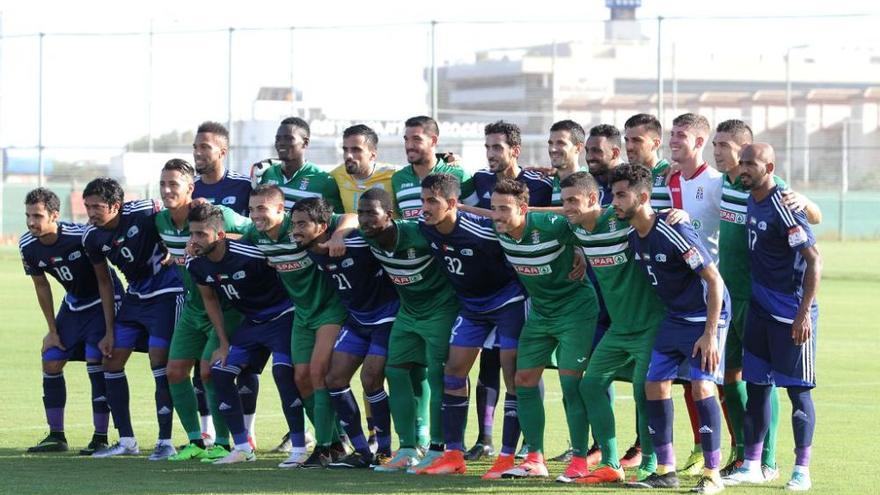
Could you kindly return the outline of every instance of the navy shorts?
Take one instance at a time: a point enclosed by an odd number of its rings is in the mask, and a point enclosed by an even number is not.
[[[104,337],[106,327],[101,302],[79,311],[71,311],[64,302],[56,316],[56,327],[62,344],[66,350],[55,347],[46,350],[42,355],[42,361],[64,361],[62,360],[101,362],[102,355],[97,346],[98,342]]]
[[[334,345],[334,352],[342,352],[363,358],[369,355],[387,357],[389,337],[394,321],[389,321],[375,325],[364,325],[350,319],[344,324]]]
[[[230,349],[226,362],[227,366],[239,366],[248,365],[262,369],[267,357],[266,351],[271,352],[274,364],[292,364],[290,353],[294,312],[292,307],[289,311],[272,320],[258,323],[245,319],[230,339]]]
[[[180,293],[168,293],[145,299],[141,299],[131,294],[125,294],[116,315],[114,330],[114,348],[134,349],[139,347],[139,343],[146,337],[149,347],[169,348],[177,318],[183,306],[184,295]]]
[[[815,358],[818,327],[817,328],[818,310],[814,307],[811,313],[812,327],[811,340],[801,345],[796,345],[791,338],[791,323],[775,319],[757,304],[753,302],[750,307],[743,337],[743,380],[755,384],[774,384],[780,387],[815,387]]]
[[[716,369],[714,374],[701,369],[701,355],[691,357],[694,345],[704,332],[705,328],[705,322],[689,322],[667,317],[660,324],[656,336],[647,375],[647,381],[657,382],[673,380],[679,377],[679,368],[683,363],[687,363],[688,369],[687,378],[692,381],[697,380],[713,381],[718,384],[723,384],[724,370],[724,348],[728,326],[727,322],[719,326],[716,338],[720,359],[719,365]]]
[[[453,325],[450,336],[450,345],[473,348],[490,347],[487,343],[487,338],[494,332],[496,341],[500,344],[502,350],[516,349],[518,344],[519,336],[523,328],[528,310],[527,300],[513,302],[489,312],[483,313],[474,313],[461,310]]]

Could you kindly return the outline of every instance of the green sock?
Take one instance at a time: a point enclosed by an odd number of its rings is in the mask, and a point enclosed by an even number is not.
[[[336,421],[336,415],[332,408],[328,391],[324,388],[315,390],[312,396],[314,399],[314,421],[316,440],[317,445],[322,446],[329,446],[333,441],[338,440],[338,433],[334,440],[333,434]]]
[[[771,417],[768,432],[765,438],[762,455],[762,464],[775,468],[776,466],[776,458],[777,436],[780,412],[780,405],[777,387],[773,386],[770,394],[771,410]]]
[[[733,383],[724,384],[723,388],[724,392],[724,399],[727,411],[734,433],[736,445],[736,459],[744,459],[744,427],[743,427],[746,403],[747,398],[746,385],[744,381],[740,380]]]
[[[589,446],[589,428],[588,417],[584,402],[581,396],[579,386],[581,379],[577,376],[559,374],[559,377],[563,395],[566,399],[566,404],[565,413],[568,426],[572,450],[574,456],[582,457],[586,456]],[[608,393],[606,388],[602,393]]]
[[[428,383],[427,374],[427,368],[420,366],[415,366],[409,370],[411,385],[416,402],[416,428],[418,439],[418,445],[427,447],[430,441],[430,427],[431,391]]]
[[[203,381],[205,397],[212,415],[212,419],[215,429],[215,444],[223,446],[230,446],[230,433],[225,419],[218,408],[218,403],[216,399],[216,394],[212,381]]]
[[[315,428],[317,430],[315,419],[315,408],[316,402],[315,395],[313,392],[310,396],[302,398],[303,405],[306,415],[311,423]]]
[[[429,431],[431,444],[444,445],[442,414],[442,401],[444,389],[444,381],[443,383],[444,370],[442,364],[438,362],[436,365],[429,366],[427,372],[427,381],[429,386],[430,402]]]
[[[545,419],[544,407],[540,395],[538,387],[527,387],[517,386],[517,413],[525,443],[529,445],[529,452],[535,452],[543,454],[544,447],[543,442]]]
[[[410,371],[406,369],[392,366],[386,366],[385,372],[389,387],[388,398],[390,410],[395,429],[398,435],[400,448],[413,448],[417,446],[417,434],[416,429],[417,411],[416,396],[414,395],[413,384],[410,377]]]
[[[196,397],[191,379],[187,376],[182,382],[171,384],[169,382],[169,388],[174,408],[184,429],[187,433],[188,439],[192,441],[201,439],[201,426]]]
[[[591,429],[601,450],[602,456],[601,463],[614,468],[620,468],[616,436],[614,414],[610,398],[608,382],[601,376],[585,376],[580,383],[580,391],[584,401],[590,405],[589,420]]]
[[[638,420],[638,435],[642,453],[642,460],[639,468],[651,472],[656,471],[657,460],[651,435],[649,429],[649,416],[648,412],[644,378],[633,382],[634,398]],[[639,376],[646,377],[646,371]]]

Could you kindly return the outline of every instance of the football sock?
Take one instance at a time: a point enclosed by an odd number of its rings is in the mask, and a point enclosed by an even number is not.
[[[316,441],[318,446],[328,446],[332,443],[338,440],[338,434],[334,437],[336,418],[330,403],[330,398],[326,388],[315,389],[312,397],[314,398],[314,412],[313,423],[315,427],[315,431]]]
[[[157,416],[157,420],[159,427],[159,433],[158,438],[161,440],[170,440],[173,426],[173,404],[169,388],[166,365],[152,367],[156,388],[155,393],[155,397]]]
[[[288,426],[289,437],[293,448],[305,448],[305,416],[303,402],[294,380],[293,366],[287,363],[275,362],[272,367],[273,378],[280,397],[283,413]],[[237,390],[241,389],[240,380]]]
[[[632,381],[634,401],[636,408],[636,445],[640,446],[642,453],[642,457],[640,468],[652,473],[656,469],[657,463],[657,458],[655,454],[654,445],[648,428],[649,422],[649,414],[645,389],[646,366],[641,368],[637,365],[636,370],[633,376],[640,376],[643,378]]]
[[[673,427],[674,411],[672,399],[664,399],[660,400],[647,400],[646,403],[649,415],[648,422],[648,431],[656,453],[658,466],[672,467],[673,471],[676,464],[675,453],[673,447]]]
[[[792,428],[794,436],[795,448],[795,465],[808,468],[810,460],[812,440],[816,422],[816,416],[810,388],[804,387],[789,387],[788,394],[792,404]]]
[[[201,438],[201,425],[199,419],[199,413],[196,394],[194,393],[195,387],[192,381],[187,377],[183,382],[169,384],[169,388],[173,404],[180,422],[186,432],[190,441]]]
[[[690,423],[693,436],[693,445],[698,447],[701,443],[701,437],[699,431],[699,419],[698,414],[692,393],[692,388],[690,383],[683,383],[684,395],[684,399]]]
[[[744,459],[744,439],[743,424],[747,398],[746,385],[744,381],[740,380],[723,385],[726,416],[728,418],[736,446],[736,459]]]
[[[411,387],[416,401],[416,405],[415,416],[418,439],[418,445],[427,446],[430,441],[429,433],[430,417],[430,389],[428,385],[427,374],[427,368],[420,366],[415,366],[409,370]],[[390,391],[390,381],[389,383],[389,393]]]
[[[744,420],[744,433],[745,445],[744,456],[745,460],[756,461],[761,458],[764,439],[766,435],[771,414],[770,396],[773,391],[770,385],[763,385],[747,383],[747,398],[746,414]]]
[[[366,398],[370,405],[373,421],[373,427],[376,433],[378,448],[378,453],[390,455],[391,451],[391,419],[388,396],[384,390],[381,388],[375,391],[366,393]]]
[[[212,422],[215,430],[214,441],[215,445],[223,446],[228,448],[230,444],[229,438],[230,434],[225,418],[218,408],[218,401],[213,379],[203,383],[204,390],[208,406],[211,413]]]
[[[579,457],[586,457],[589,446],[589,429],[588,416],[580,390],[580,385],[581,377],[572,375],[566,375],[560,374],[559,376],[562,392],[567,405],[565,412],[570,438],[573,455]],[[607,392],[603,389],[603,393]]]
[[[418,415],[417,408],[417,399],[414,393],[414,385],[411,378],[410,370],[403,368],[391,366],[387,366],[385,372],[389,387],[388,399],[390,411],[399,440],[400,448],[415,448],[418,444],[416,420]],[[424,388],[427,393],[427,387]]]
[[[256,411],[259,388],[259,374],[249,370],[243,370],[236,381],[242,402],[243,413],[246,415],[254,415]]]
[[[442,405],[442,415],[444,439],[447,450],[455,450],[464,451],[464,436],[467,419],[469,400],[468,396],[459,396],[448,394],[443,394]]]
[[[195,367],[194,366],[191,382],[195,395],[199,416],[207,416],[211,414],[204,395],[204,387],[201,379],[198,361]]]
[[[243,444],[248,444],[248,433],[243,419],[241,402],[235,382],[236,377],[240,372],[240,368],[233,366],[220,366],[216,364],[212,367],[211,374],[212,380],[217,397],[218,411],[223,417],[233,437],[233,441],[236,447]]]
[[[478,380],[476,390],[476,404],[478,420],[478,441],[488,445],[492,443],[494,416],[500,393],[500,377],[501,373],[500,348],[494,348],[481,350]]]
[[[520,426],[517,409],[517,396],[507,392],[505,395],[501,453],[505,455],[511,455],[515,454],[517,444],[518,444],[521,431]]]
[[[430,443],[435,444],[443,444],[443,430],[442,409],[444,386],[444,365],[440,362],[434,361],[427,367],[427,378],[429,386],[430,404],[430,414],[428,418],[429,422]]]
[[[64,411],[66,403],[66,385],[64,376],[62,372],[56,373],[49,373],[43,372],[43,390],[44,394],[43,399],[46,417],[50,432],[64,432]]]
[[[776,454],[778,427],[780,419],[780,403],[778,391],[775,386],[771,386],[770,401],[771,412],[770,415],[770,422],[767,433],[764,440],[764,444],[762,454],[762,463],[775,469],[776,465]]]
[[[105,371],[104,373],[107,396],[107,401],[110,408],[114,426],[118,431],[120,437],[133,438],[134,435],[130,417],[130,405],[129,388],[124,369],[114,372]]]
[[[103,366],[99,363],[87,363],[87,371],[91,387],[91,396],[93,419],[95,434],[106,435],[108,430],[110,411],[107,404],[106,391],[106,387],[104,377]]]
[[[602,376],[586,376],[581,380],[580,387],[584,402],[590,405],[589,418],[590,426],[600,448],[602,456],[601,464],[615,468],[619,468],[619,459],[616,436],[614,416],[612,405],[607,392],[609,388]]]
[[[699,430],[701,437],[701,443],[704,460],[704,467],[709,470],[714,470],[719,469],[721,454],[721,409],[715,397],[709,397],[702,400],[695,401],[695,403],[700,421],[700,426]]]
[[[370,452],[369,445],[363,431],[361,424],[361,414],[360,409],[354,395],[349,386],[342,388],[328,389],[331,402],[336,413],[345,429],[345,431],[355,449],[362,454],[369,456]]]
[[[530,454],[531,452],[543,454],[544,447],[543,442],[545,419],[544,407],[538,387],[531,387],[517,386],[517,411],[525,442],[528,444]]]

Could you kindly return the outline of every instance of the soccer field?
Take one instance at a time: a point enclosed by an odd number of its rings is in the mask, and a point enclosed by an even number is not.
[[[505,493],[535,493],[548,491],[607,492],[610,488],[589,488],[532,481],[483,481],[478,478],[490,464],[473,463],[466,477],[436,477],[344,471],[284,471],[274,467],[284,456],[258,452],[258,462],[222,468],[196,463],[148,462],[145,455],[135,458],[92,459],[78,457],[74,452],[86,444],[92,432],[87,377],[82,363],[71,363],[66,369],[68,392],[66,432],[73,452],[59,455],[26,455],[24,451],[47,433],[41,399],[40,345],[45,329],[30,280],[23,274],[16,248],[0,246],[0,299],[3,303],[0,330],[0,494],[59,493],[66,495],[112,493],[402,493],[444,492]],[[820,243],[825,269],[820,294],[818,385],[815,395],[818,419],[811,468],[815,493],[869,493],[879,478],[871,453],[880,438],[880,401],[871,389],[880,384],[880,332],[869,309],[880,300],[880,242]],[[145,355],[134,355],[126,369],[131,387],[133,424],[143,453],[150,451],[157,432],[153,402],[153,382]],[[267,374],[262,383],[256,430],[260,450],[272,449],[285,430],[273,381]],[[547,455],[554,456],[565,448],[567,437],[558,382],[552,372],[547,372]],[[783,394],[778,454],[782,477],[766,487],[729,488],[729,493],[778,493],[789,476],[793,460],[788,398]],[[627,384],[617,384],[615,410],[618,420],[618,441],[623,452],[634,437],[632,392]],[[676,441],[679,461],[684,461],[692,444],[683,402],[676,400]],[[176,422],[175,444],[185,443],[186,437]],[[550,463],[552,476],[561,472],[565,466]],[[473,442],[476,427],[468,429],[468,446]],[[496,413],[496,431],[500,433],[501,412]],[[683,487],[691,487],[696,480],[683,479]],[[62,293],[55,284],[56,307]],[[473,423],[475,416],[472,408],[468,419]]]

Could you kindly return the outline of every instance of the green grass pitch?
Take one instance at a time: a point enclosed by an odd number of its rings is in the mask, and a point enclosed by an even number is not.
[[[483,481],[478,478],[488,467],[488,463],[471,464],[467,477],[432,477],[365,472],[283,471],[275,467],[283,456],[258,452],[258,462],[219,469],[197,463],[148,462],[145,457],[100,460],[77,457],[74,453],[59,455],[26,455],[24,450],[42,438],[46,431],[41,399],[40,342],[45,331],[30,281],[23,275],[16,250],[12,247],[0,247],[0,300],[3,306],[0,327],[0,494],[61,493],[65,495],[116,493],[157,494],[258,493],[472,493],[606,492],[614,488],[583,488],[536,481]],[[880,406],[875,387],[880,385],[880,334],[872,312],[880,300],[880,242],[821,243],[820,248],[826,263],[820,298],[818,373],[819,386],[815,392],[818,420],[811,465],[815,493],[868,493],[880,478],[872,452],[880,437]],[[156,434],[153,406],[153,381],[144,355],[135,355],[126,370],[131,384],[133,421],[142,451],[149,452]],[[92,434],[87,377],[82,363],[71,363],[66,370],[68,393],[66,428],[72,451],[85,445]],[[267,376],[263,381],[256,426],[259,446],[265,451],[274,446],[285,430],[272,380]],[[566,432],[561,407],[561,396],[555,375],[547,372],[547,453],[554,456],[566,446]],[[728,493],[779,493],[789,474],[793,460],[789,404],[784,394],[778,454],[782,477],[767,487],[730,488]],[[620,448],[624,451],[634,437],[632,393],[627,384],[617,384],[615,407]],[[676,440],[679,461],[684,460],[691,445],[684,406],[677,398]],[[175,424],[175,443],[184,443],[185,435]],[[555,476],[565,467],[551,464],[551,474]],[[472,443],[476,428],[468,429],[468,443]],[[684,479],[683,488],[692,486],[695,480]],[[500,414],[496,414],[496,432],[500,432]],[[475,416],[472,408],[468,419],[473,423]],[[56,306],[60,294],[56,285]]]

